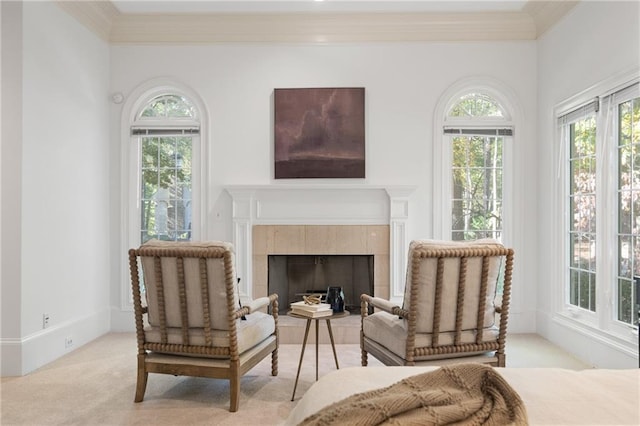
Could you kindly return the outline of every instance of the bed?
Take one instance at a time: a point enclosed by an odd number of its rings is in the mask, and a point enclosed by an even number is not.
[[[613,370],[607,369],[593,369],[579,371],[555,368],[497,368],[495,370],[521,398],[530,424],[549,425],[640,425],[640,369]],[[351,395],[392,385],[410,376],[435,371],[439,367],[351,367],[332,372],[324,376],[309,389],[292,411],[285,424],[296,425],[309,416],[336,402],[340,401]]]

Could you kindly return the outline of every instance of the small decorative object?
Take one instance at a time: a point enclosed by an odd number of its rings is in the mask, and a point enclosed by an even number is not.
[[[308,296],[303,296],[304,303],[307,305],[320,304],[321,302],[321,295],[310,295]]]
[[[328,289],[326,301],[331,307],[334,313],[343,312],[344,310],[344,295],[341,287],[337,286],[330,286]]]

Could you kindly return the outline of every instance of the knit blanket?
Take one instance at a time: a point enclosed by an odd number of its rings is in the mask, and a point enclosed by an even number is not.
[[[408,377],[388,387],[352,395],[325,408],[304,420],[300,425],[443,425],[447,424],[466,425],[528,425],[526,410],[520,397],[492,367],[482,364],[466,363],[442,367],[437,370]]]

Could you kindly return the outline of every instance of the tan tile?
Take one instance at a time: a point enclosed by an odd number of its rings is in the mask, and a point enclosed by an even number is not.
[[[267,256],[263,255],[254,255],[252,268],[253,274],[253,279],[254,297],[261,297],[256,295],[256,288],[260,287],[265,289],[264,294],[261,296],[266,296],[266,289],[269,281],[268,277],[268,273],[269,266],[267,260]]]
[[[305,247],[304,254],[338,254],[336,250],[337,246],[338,231],[336,226],[310,225],[305,227]]]
[[[273,239],[274,239],[273,250],[270,254],[279,254],[302,253],[304,252],[305,242],[305,231],[303,226],[297,225],[293,225],[289,226],[274,226]]]
[[[339,254],[368,254],[367,247],[367,226],[356,225],[358,226],[339,226],[338,235],[336,247]]]
[[[263,285],[257,285],[259,286],[254,286],[253,291],[254,295],[253,298],[255,299],[268,296],[268,289],[267,285],[261,286]]]
[[[380,255],[375,255],[374,260],[374,293],[376,297],[382,297],[387,299],[389,298],[390,276],[389,260],[388,256]]]
[[[390,251],[389,248],[390,242],[389,238],[390,238],[389,225],[371,225],[367,227],[367,243],[368,253],[379,254],[384,254],[388,255]]]
[[[267,247],[268,235],[269,227],[264,225],[254,225],[252,231],[252,246],[253,254],[256,255],[258,254],[263,255],[268,254]]]

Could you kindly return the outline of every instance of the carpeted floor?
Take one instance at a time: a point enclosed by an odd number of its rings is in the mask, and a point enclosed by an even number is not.
[[[2,378],[1,389],[0,424],[7,425],[258,425],[277,425],[283,423],[295,405],[315,380],[315,348],[312,343],[306,349],[295,401],[291,399],[300,352],[300,345],[281,345],[279,352],[279,375],[272,377],[269,356],[242,378],[240,407],[237,413],[229,413],[229,381],[150,374],[144,401],[140,403],[133,403],[136,375],[136,343],[134,333],[110,333],[26,376]],[[507,367],[530,366],[581,369],[590,367],[562,351],[537,335],[513,335],[508,338],[507,355]],[[360,366],[360,351],[358,345],[336,345],[340,368]],[[334,370],[335,366],[330,346],[321,344],[319,355],[319,376]],[[374,358],[369,356],[369,365],[382,365]]]

